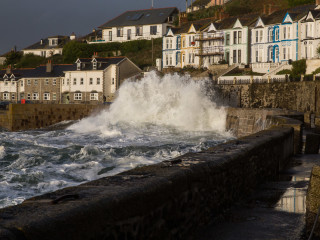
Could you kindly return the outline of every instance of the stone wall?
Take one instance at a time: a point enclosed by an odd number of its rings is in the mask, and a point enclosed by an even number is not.
[[[222,102],[223,104],[234,107],[255,108],[278,108],[292,110],[305,113],[314,113],[318,119],[320,116],[320,81],[316,81],[314,82],[296,82],[282,83],[260,84],[223,85],[216,85],[216,90],[218,97]],[[310,119],[306,119],[305,123],[310,124]]]
[[[318,166],[314,166],[312,170],[311,177],[309,185],[308,190],[306,201],[306,226],[307,234],[310,235],[310,233],[313,227],[318,212],[320,207],[320,166],[316,165]],[[318,218],[316,227],[314,232],[314,236],[320,238],[320,219]]]
[[[100,105],[78,104],[9,104],[9,110],[4,112],[0,113],[0,127],[4,128],[10,131],[15,131],[33,129],[41,128],[45,127],[67,120],[78,120],[88,116],[93,113],[108,107],[107,105]]]
[[[189,153],[171,160],[157,164],[138,168],[110,177],[104,178],[74,187],[66,188],[55,192],[32,198],[19,205],[0,210],[0,238],[32,240],[43,239],[166,239],[183,239],[198,227],[212,220],[217,220],[224,210],[254,191],[259,184],[267,180],[275,179],[283,166],[294,152],[294,132],[291,126],[282,125],[222,144],[199,153]],[[251,124],[255,122],[248,118],[247,122]],[[287,118],[282,118],[285,123]]]

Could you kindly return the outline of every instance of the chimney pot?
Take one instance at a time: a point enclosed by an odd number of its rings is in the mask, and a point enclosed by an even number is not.
[[[52,62],[52,60],[48,60],[48,63],[46,65],[46,71],[47,73],[51,73],[53,69]]]

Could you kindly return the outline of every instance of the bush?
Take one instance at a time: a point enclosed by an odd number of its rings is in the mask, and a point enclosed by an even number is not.
[[[306,4],[312,4],[316,1],[312,0],[288,0],[289,7],[293,7]]]
[[[17,68],[31,68],[39,66],[41,64],[45,64],[47,60],[45,59],[47,58],[39,56],[29,53],[31,54],[28,54],[24,55],[16,65]]]
[[[292,73],[292,71],[287,69],[283,69],[285,70],[282,70],[276,73],[276,75],[285,75],[283,74],[291,75]]]
[[[296,77],[306,73],[306,61],[307,60],[304,59],[300,60],[292,62],[292,67],[293,65],[292,72],[293,77]]]
[[[315,75],[316,74],[320,73],[320,67],[318,68],[314,71],[311,73]]]

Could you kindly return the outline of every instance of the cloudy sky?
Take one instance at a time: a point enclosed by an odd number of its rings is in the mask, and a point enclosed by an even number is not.
[[[93,28],[96,28],[111,19],[125,11],[129,10],[144,9],[150,8],[152,0],[50,0],[0,0],[1,8],[0,21],[1,25],[0,42],[0,55],[6,53],[15,46],[20,50],[40,40],[49,36],[60,35],[69,35],[73,32],[77,35],[85,35],[91,32]],[[154,8],[169,7],[176,7],[180,10],[185,10],[185,0],[154,0]]]

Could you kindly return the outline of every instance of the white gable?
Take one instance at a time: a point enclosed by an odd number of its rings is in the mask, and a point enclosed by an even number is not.
[[[167,36],[172,37],[174,36],[174,34],[171,28],[168,30]]]
[[[94,59],[90,62],[97,62],[96,58],[92,58]]]
[[[287,13],[282,23],[292,23],[293,22],[289,14]]]
[[[15,75],[13,74],[11,74],[10,78],[15,78]]]
[[[314,21],[314,18],[310,10],[309,12],[305,19],[306,21],[310,20]]]
[[[208,30],[209,34],[211,32],[216,32],[217,30],[213,23],[211,23]]]
[[[257,21],[255,26],[256,28],[259,27],[265,27],[265,26],[260,16]]]
[[[236,22],[233,27],[234,28],[242,28],[243,27],[239,19],[238,18]]]
[[[79,60],[79,57],[75,63],[81,63],[80,58]]]
[[[193,24],[192,24],[188,32],[189,33],[196,33],[196,30]]]
[[[8,78],[7,73],[6,75],[5,73],[4,78]]]

